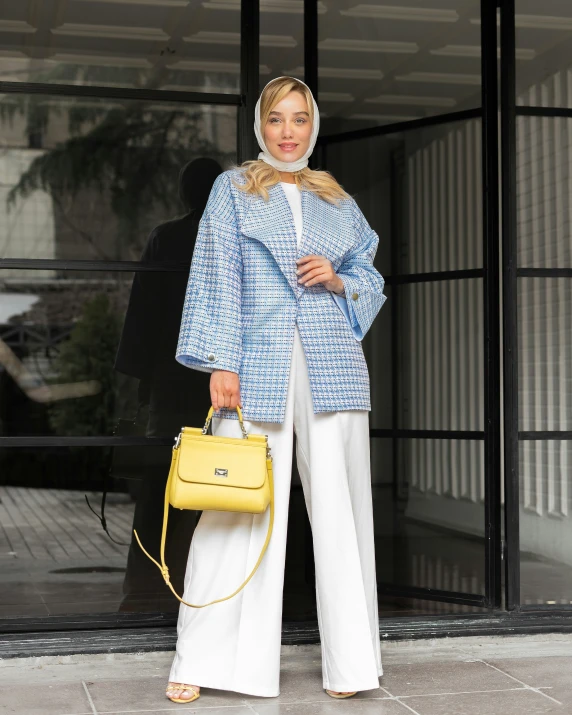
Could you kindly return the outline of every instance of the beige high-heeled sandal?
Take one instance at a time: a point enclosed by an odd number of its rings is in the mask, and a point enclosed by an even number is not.
[[[200,697],[199,686],[194,686],[181,683],[169,683],[166,689],[166,697],[173,702],[178,703],[189,703],[194,701]],[[193,693],[193,696],[189,698],[175,698],[170,696],[169,693],[177,692],[181,690],[181,694],[188,692]]]
[[[330,696],[337,699],[342,699],[351,697],[357,694],[357,691],[344,693],[345,692],[338,692],[326,689],[326,693]]]

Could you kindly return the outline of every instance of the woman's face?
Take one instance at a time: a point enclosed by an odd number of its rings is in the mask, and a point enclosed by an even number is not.
[[[312,131],[312,127],[306,99],[300,92],[294,90],[276,104],[270,113],[263,134],[265,143],[272,156],[281,161],[292,162],[302,157],[308,149]]]

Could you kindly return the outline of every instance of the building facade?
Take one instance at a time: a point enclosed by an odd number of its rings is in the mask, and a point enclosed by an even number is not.
[[[381,238],[375,264],[386,280],[387,302],[364,341],[372,385],[371,444],[380,626],[389,637],[572,627],[572,7],[561,0],[419,0],[410,5],[309,0],[77,0],[36,4],[6,0],[0,20],[0,291],[0,633],[114,631],[116,639],[143,638],[151,645],[171,636],[178,605],[132,543],[132,526],[143,529],[150,548],[159,546],[161,503],[172,441],[182,423],[200,425],[210,406],[205,375],[191,383],[169,361],[180,293],[188,276],[192,245],[169,243],[165,227],[191,221],[180,198],[179,171],[193,159],[212,158],[224,169],[258,155],[253,129],[254,106],[265,83],[281,74],[299,77],[311,87],[320,108],[321,129],[310,167],[329,170],[354,197]],[[293,473],[284,600],[284,642],[312,642],[318,638],[311,536],[298,474]],[[197,514],[174,521],[169,556],[180,581]],[[176,305],[168,321],[161,319],[162,305]],[[129,311],[136,311],[135,329],[127,329]],[[120,345],[131,355],[122,364]]]

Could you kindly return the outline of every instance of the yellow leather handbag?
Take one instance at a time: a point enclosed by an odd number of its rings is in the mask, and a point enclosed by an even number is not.
[[[182,427],[172,451],[172,458],[165,492],[164,513],[159,563],[145,550],[135,529],[134,533],[140,547],[160,570],[167,585],[180,602],[194,608],[201,608],[230,599],[244,588],[259,567],[270,540],[274,518],[274,496],[272,459],[267,435],[248,434],[244,426],[241,408],[237,406],[238,417],[243,436],[239,439],[206,434],[214,412],[210,407],[204,428]],[[259,557],[251,572],[244,582],[231,595],[200,605],[185,602],[176,592],[171,584],[164,554],[168,520],[169,504],[178,509],[231,511],[235,512],[262,513],[270,506],[269,524],[266,538]]]

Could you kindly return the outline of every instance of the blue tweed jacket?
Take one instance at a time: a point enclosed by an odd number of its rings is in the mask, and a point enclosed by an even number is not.
[[[306,355],[315,413],[335,410],[371,410],[369,376],[361,342],[387,297],[383,293],[384,279],[372,265],[379,239],[366,220],[354,199],[342,199],[338,207],[326,202],[310,191],[302,191],[303,232],[300,251],[297,247],[296,229],[288,201],[280,182],[270,187],[268,203],[262,197],[242,192],[233,183],[245,183],[240,169],[231,169],[220,174],[215,181],[199,226],[188,282],[176,354],[177,361],[191,368],[208,372],[218,368],[239,373],[244,420],[278,422],[284,421],[291,354],[296,322]],[[320,284],[305,287],[297,282],[296,259],[309,253],[326,256],[344,283],[347,300],[337,296]],[[236,410],[220,409],[215,416],[237,418]]]

